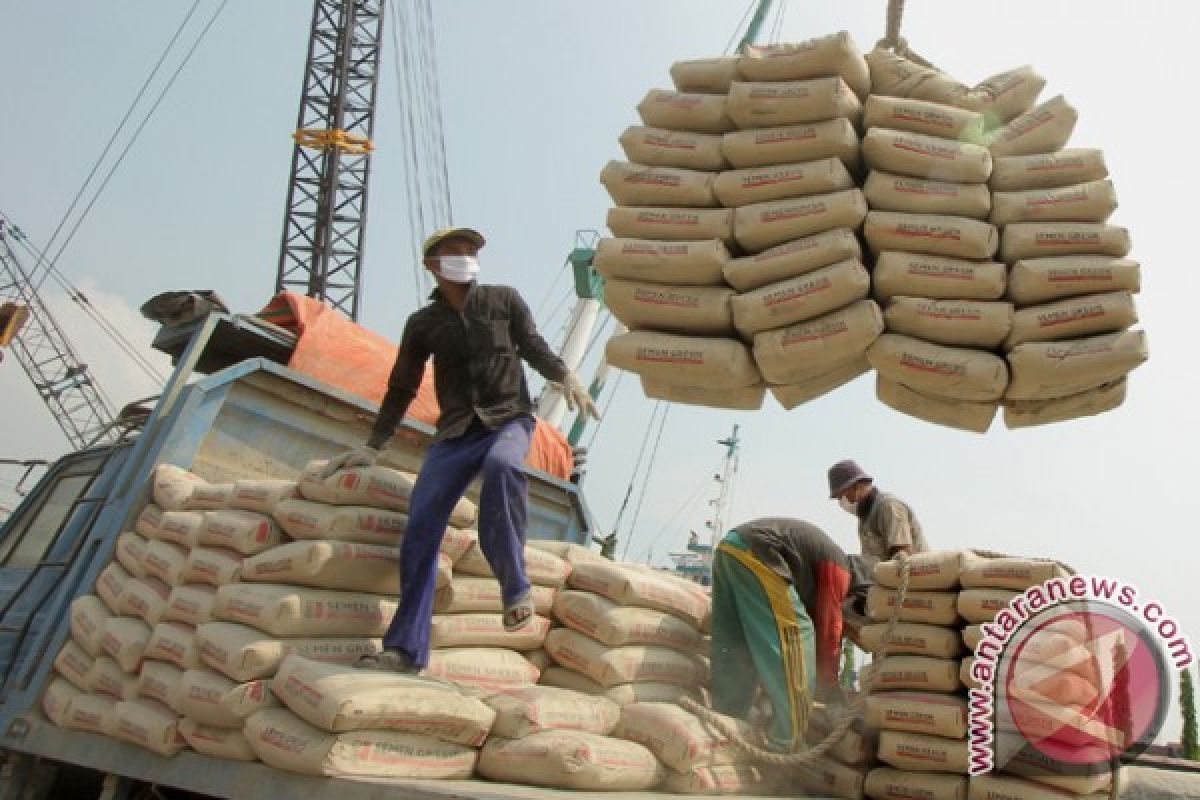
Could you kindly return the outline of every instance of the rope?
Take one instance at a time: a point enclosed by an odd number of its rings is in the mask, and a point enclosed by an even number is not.
[[[841,740],[863,713],[867,697],[873,689],[880,673],[872,671],[858,695],[846,707],[844,716],[831,726],[828,734],[816,745],[800,753],[783,754],[764,749],[751,742],[727,719],[690,698],[681,698],[680,705],[717,730],[733,744],[755,760],[768,765],[780,767],[802,767],[811,766]],[[910,578],[910,566],[907,553],[901,552],[896,557],[900,565],[900,577],[895,606],[884,633],[878,656],[882,658],[887,655],[907,595]]]

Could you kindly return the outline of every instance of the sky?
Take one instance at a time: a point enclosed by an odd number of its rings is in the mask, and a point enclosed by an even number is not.
[[[1200,548],[1190,497],[1200,466],[1194,321],[1200,274],[1190,262],[1198,237],[1193,198],[1200,181],[1193,140],[1200,114],[1184,93],[1200,6],[1165,1],[1140,14],[1128,2],[1010,0],[1006,3],[925,0],[908,4],[903,31],[914,49],[967,84],[1027,62],[1048,79],[1043,98],[1062,93],[1080,112],[1071,145],[1103,148],[1121,202],[1112,222],[1129,227],[1144,278],[1137,304],[1152,358],[1132,376],[1126,405],[1101,417],[1012,432],[999,421],[983,436],[942,428],[894,413],[876,400],[870,376],[788,413],[768,399],[762,412],[733,412],[671,405],[649,480],[629,478],[654,408],[630,376],[621,381],[591,449],[584,494],[600,528],[611,530],[627,491],[632,497],[618,532],[629,557],[660,562],[695,530],[704,533],[724,449],[716,443],[739,425],[741,450],[727,522],[777,515],[810,519],[851,552],[858,547],[853,521],[826,496],[825,471],[836,460],[852,457],[915,509],[934,548],[981,548],[1065,560],[1081,571],[1123,578],[1160,602],[1200,647]],[[715,0],[610,0],[604,3],[444,0],[435,4],[435,34],[454,222],[481,228],[490,240],[482,255],[485,281],[515,285],[535,309],[547,339],[560,340],[565,312],[561,268],[578,229],[601,230],[610,201],[597,178],[607,160],[623,157],[617,139],[647,89],[668,87],[672,61],[722,54],[746,5]],[[236,311],[257,311],[271,295],[311,7],[307,3],[261,0],[230,3],[58,264],[134,341],[147,345],[155,329],[135,312],[147,297],[167,289],[212,288]],[[0,142],[0,207],[38,244],[46,241],[188,4],[114,0],[106,3],[8,4],[0,32],[0,74],[6,75]],[[386,43],[376,129],[361,322],[394,338],[421,297],[413,283],[396,87]],[[6,422],[0,457],[53,457],[67,446],[13,358],[0,365]],[[847,29],[864,49],[883,35],[884,1],[791,2],[779,37],[787,42]],[[153,393],[153,384],[114,353],[63,296],[51,293],[46,298],[100,382],[118,404]],[[4,493],[16,476],[0,471],[0,504]],[[1177,738],[1176,717],[1163,736]]]

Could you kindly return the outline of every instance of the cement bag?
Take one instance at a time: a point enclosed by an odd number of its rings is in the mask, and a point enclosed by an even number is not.
[[[201,663],[196,638],[196,627],[182,623],[162,622],[155,626],[147,643],[144,658],[169,662],[185,670],[199,667]]]
[[[127,615],[137,617],[151,626],[157,625],[165,613],[172,588],[160,580],[149,577],[143,580],[134,578],[127,583],[120,599],[122,612]]]
[[[258,757],[241,730],[233,730],[208,726],[191,719],[183,718],[178,721],[178,732],[189,747],[202,754],[217,758],[248,762],[258,761]]]
[[[1023,66],[993,76],[978,84],[964,99],[964,105],[984,114],[986,127],[993,128],[1017,117],[1031,108],[1045,85],[1045,80],[1029,66]]]
[[[1011,223],[1005,227],[1001,240],[1001,261],[1011,264],[1023,259],[1073,255],[1108,256],[1122,259],[1127,255],[1131,247],[1128,230],[1122,227],[1098,223],[1064,222]]]
[[[597,551],[586,546],[570,542],[551,540],[538,540],[529,540],[526,546],[551,553],[566,561],[573,566],[583,563],[611,563]]]
[[[592,592],[603,596],[620,606],[634,606],[662,611],[669,613],[698,628],[711,607],[711,600],[704,596],[686,589],[667,579],[609,562],[577,565],[568,579],[568,586],[573,589]]]
[[[861,260],[862,250],[857,235],[848,228],[835,228],[772,247],[753,255],[730,260],[724,267],[724,279],[735,288],[743,292],[759,288],[788,278],[795,277],[844,260]]]
[[[991,622],[999,611],[1007,608],[1011,600],[1018,595],[1018,592],[1002,589],[980,588],[962,590],[958,595],[957,608],[959,615],[969,623],[980,623]]]
[[[672,130],[716,134],[733,130],[736,126],[726,112],[726,95],[688,93],[651,89],[637,107],[642,122],[647,126]]]
[[[953,692],[962,687],[959,678],[960,663],[958,659],[941,659],[924,656],[894,655],[877,659],[868,666],[872,688],[876,691],[911,689],[926,692]]]
[[[993,206],[990,221],[994,224],[1003,225],[1015,222],[1042,221],[1076,221],[1100,223],[1106,221],[1117,207],[1117,200],[1114,186],[1110,180],[1098,180],[1092,182],[1051,189],[1040,189],[1012,192],[996,192],[992,199]]]
[[[910,214],[895,212],[873,211],[867,215],[864,227],[864,234],[871,249],[875,253],[891,250],[899,250],[968,259],[990,259],[996,252],[1000,238],[994,225],[962,217],[925,214]]]
[[[667,792],[689,795],[766,795],[773,794],[777,786],[777,779],[754,765],[737,765],[729,764],[699,767],[687,772],[669,771],[662,787]]]
[[[600,173],[600,181],[618,206],[714,207],[718,205],[713,189],[715,173],[668,167],[652,167],[626,162],[611,160]]]
[[[896,411],[930,423],[976,433],[985,433],[990,427],[1000,406],[999,401],[975,402],[923,394],[881,374],[877,375],[876,394],[879,401]]]
[[[852,122],[844,117],[810,124],[725,133],[722,142],[722,153],[733,167],[740,168],[807,162],[830,157],[839,158],[851,171],[858,166],[860,159],[859,138]]]
[[[199,485],[208,484],[202,478],[180,467],[163,463],[155,467],[152,479],[152,492],[155,504],[164,510],[173,511],[186,510],[194,490]]]
[[[396,599],[373,594],[302,588],[287,585],[238,583],[225,586],[218,590],[212,614],[219,620],[242,623],[276,636],[379,636],[386,630],[398,606]]]
[[[388,731],[355,731],[338,734],[326,733],[302,721],[287,709],[259,711],[247,719],[244,733],[252,749],[263,762],[275,768],[310,775],[340,777],[376,777],[390,779],[466,779],[472,776],[477,758],[477,752],[471,748],[418,735]]]
[[[497,579],[464,575],[453,575],[450,583],[437,589],[434,598],[434,612],[440,614],[457,614],[475,612],[501,613],[504,608],[501,587]],[[556,591],[551,587],[534,585],[530,588],[537,614],[548,615],[554,605]]]
[[[858,96],[865,97],[870,89],[870,74],[865,58],[848,32],[840,32],[795,43],[778,43],[766,45],[747,45],[738,59],[738,71],[742,77],[754,81],[783,81],[809,79],[826,76],[840,76]]]
[[[898,296],[893,298],[883,315],[889,331],[944,345],[985,349],[994,349],[1001,346],[1014,330],[1014,310],[1011,303],[996,301],[966,300],[937,300]]]
[[[361,467],[339,470],[327,478],[321,477],[321,471],[327,462],[314,460],[306,466],[299,485],[300,496],[311,501],[333,505],[358,505],[406,512],[416,476],[412,474],[381,466]]]
[[[898,769],[915,772],[942,772],[964,775],[968,774],[968,749],[966,740],[955,740],[923,734],[893,731],[881,731],[879,739],[878,759]]]
[[[922,733],[956,739],[965,739],[967,730],[967,705],[965,697],[928,692],[887,691],[869,695],[866,702],[865,719],[868,726],[888,730]],[[958,659],[951,662],[956,684],[959,667]]]
[[[240,729],[247,714],[236,714],[222,706],[222,699],[236,690],[239,684],[218,673],[203,669],[189,669],[181,673],[168,704],[176,713],[207,726]]]
[[[252,681],[274,675],[285,656],[294,653],[306,658],[343,664],[354,664],[362,655],[378,653],[380,649],[380,640],[364,637],[329,637],[277,639],[247,626],[222,622],[214,622],[198,626],[195,633],[196,647],[203,665],[216,670],[237,682]]]
[[[991,134],[989,138],[989,148],[993,156],[1019,156],[1050,153],[1063,149],[1073,132],[1078,116],[1076,109],[1068,104],[1063,96],[1059,95],[1014,119]]]
[[[1125,398],[1127,382],[1124,377],[1116,381],[1066,397],[1037,400],[1005,400],[1004,405],[1004,417],[1006,426],[1011,429],[1061,422],[1107,412],[1122,405]]]
[[[278,708],[281,704],[269,688],[269,681],[265,679],[260,679],[241,683],[234,684],[233,688],[223,694],[219,700],[221,708],[242,720],[259,711],[271,708]]]
[[[272,690],[289,709],[303,720],[323,730],[334,732],[365,729],[394,731],[427,736],[444,741],[475,747],[483,745],[496,713],[481,701],[443,683],[416,676],[358,669],[320,663],[292,655],[285,658],[271,684]]]
[[[558,588],[565,583],[572,570],[571,565],[562,559],[547,551],[527,546],[523,550],[527,579],[533,584]],[[462,574],[483,577],[495,577],[480,546],[476,543],[455,565],[455,570]],[[449,584],[448,580],[438,585]]]
[[[643,377],[640,379],[644,395],[648,398],[712,408],[753,411],[761,408],[766,395],[767,387],[762,385],[730,389],[713,389],[691,386],[679,386]]]
[[[111,697],[103,695],[83,692],[73,697],[62,714],[62,727],[70,729],[110,736],[116,735],[116,706]]]
[[[726,111],[737,127],[743,130],[810,123],[842,117],[856,121],[861,119],[862,109],[860,100],[840,77],[827,77],[800,81],[762,82],[733,82],[728,93]]]
[[[194,487],[188,500],[186,508],[194,511],[221,509],[229,507],[233,495],[234,483],[201,483]]]
[[[198,625],[211,620],[216,597],[216,588],[207,586],[179,586],[172,589],[168,597],[165,610],[160,618],[164,621],[175,621],[193,625]]]
[[[739,56],[721,57],[679,61],[673,63],[670,68],[670,74],[675,88],[681,92],[691,92],[711,94],[724,94],[728,92],[730,83],[738,78]]]
[[[602,695],[622,706],[638,703],[666,703],[677,704],[681,698],[687,697],[699,701],[700,694],[695,690],[673,684],[648,681],[644,681],[622,684],[606,688],[576,670],[564,667],[550,666],[544,671],[539,680],[542,685],[563,688],[590,695]]]
[[[739,332],[745,337],[820,318],[866,297],[870,289],[870,275],[859,261],[845,261],[734,297],[732,302],[734,322]],[[872,332],[877,335],[878,318],[869,306],[858,306],[858,310],[849,316],[859,324],[861,337],[873,339]],[[788,368],[804,367],[799,363],[787,358]],[[830,358],[831,362],[847,359]]]
[[[986,184],[978,183],[966,184],[912,177],[873,170],[868,176],[863,189],[869,207],[876,210],[961,216],[982,220],[988,218],[992,205],[992,196]]]
[[[885,251],[878,254],[872,275],[875,297],[885,302],[896,296],[921,297],[935,299],[953,299],[995,300],[1002,297],[1005,291],[1006,275],[1005,265],[997,262],[979,262],[933,255],[893,251]]]
[[[722,139],[720,135],[688,132],[641,126],[630,126],[619,136],[619,141],[629,161],[650,166],[673,167],[707,171],[719,171],[729,166],[721,150]]]
[[[154,505],[148,505],[139,515],[136,525],[136,530],[149,539],[162,540],[189,547],[195,545],[205,518],[203,511],[165,511]]]
[[[1002,775],[997,773],[987,773],[971,777],[968,800],[1062,800],[1076,796],[1074,792],[1068,793],[1060,789],[1044,785],[1036,781],[1018,777]],[[1109,797],[1106,792],[1098,797]],[[1136,792],[1133,796],[1143,796]]]
[[[994,354],[979,350],[941,346],[898,334],[886,333],[879,337],[867,352],[868,361],[884,377],[920,392],[946,398],[976,402],[996,401],[1003,395],[1008,381],[1008,371],[1004,360]]]
[[[399,593],[399,548],[350,542],[299,541],[282,545],[245,560],[241,572],[242,580],[254,582],[276,582],[331,589],[359,590],[371,593],[395,595]],[[449,582],[452,563],[444,554],[438,553],[438,581],[442,586]]]
[[[593,791],[644,791],[658,785],[665,776],[665,770],[647,749],[635,743],[578,731],[543,731],[521,739],[490,738],[480,753],[478,768],[479,774],[491,780],[572,790]]]
[[[536,614],[530,624],[517,631],[507,631],[504,627],[501,613],[461,613],[456,614],[435,614],[432,621],[431,646],[435,648],[460,647],[501,647],[523,652],[540,648],[551,625],[550,619]]]
[[[865,100],[863,126],[867,128],[880,128],[920,134],[945,139],[980,144],[984,138],[984,119],[981,113],[948,105],[909,98],[883,96],[873,93]]]
[[[155,540],[148,542],[143,565],[147,574],[173,586],[182,582],[182,576],[187,565],[189,553],[188,548],[164,541]]]
[[[532,685],[538,681],[538,669],[516,651],[498,648],[451,648],[432,651],[425,675],[463,685],[476,687],[493,692],[515,687]]]
[[[279,528],[271,518],[260,513],[238,510],[205,511],[205,522],[194,542],[206,546],[232,549],[244,555],[253,555],[278,545],[284,540]]]
[[[607,212],[606,225],[615,237],[665,240],[670,241],[692,241],[710,239],[717,239],[727,244],[733,242],[733,211],[728,209],[683,209],[640,207],[620,207],[611,209]]]
[[[43,693],[41,707],[43,711],[53,724],[60,727],[65,727],[70,704],[72,700],[85,693],[63,678],[56,677],[51,679]]]
[[[280,479],[242,479],[234,482],[233,490],[228,503],[230,508],[270,515],[278,503],[286,498],[298,496],[298,486],[296,481]]]
[[[606,698],[549,686],[533,686],[504,690],[485,698],[485,702],[496,714],[490,735],[512,739],[517,739],[548,730],[576,730],[607,736],[614,730],[621,716],[620,706]]]
[[[1078,770],[1076,765],[1067,765],[1032,748],[1027,750],[1023,749],[1008,760],[1003,767],[1004,772],[1025,777],[1040,784],[1056,787],[1075,794],[1091,794],[1097,792],[1108,792],[1112,785],[1113,773],[1107,764],[1097,765],[1088,770]],[[1124,792],[1127,785],[1128,772],[1121,772],[1121,788]]]
[[[938,626],[913,623],[898,623],[894,631],[888,649],[888,654],[899,655],[903,654],[926,656],[942,659],[956,658],[960,656],[963,646],[958,631]],[[887,623],[875,623],[861,627],[859,637],[866,650],[878,655],[882,651],[884,635],[887,627]]]
[[[1020,591],[1056,578],[1068,577],[1068,573],[1063,566],[1053,561],[1037,559],[1011,557],[1003,558],[988,558],[971,556],[966,559],[960,577],[963,588],[996,588]]]
[[[186,743],[178,731],[178,716],[160,704],[152,701],[119,701],[115,706],[115,726],[113,733],[116,737],[132,743],[163,756],[173,755],[186,747]]]
[[[103,634],[100,641],[101,649],[115,660],[126,673],[136,673],[146,648],[152,631],[150,626],[140,619],[125,617],[113,616],[106,621]]]
[[[688,772],[700,766],[735,763],[745,760],[744,754],[723,734],[714,726],[709,725],[677,705],[666,703],[635,703],[622,708],[619,722],[614,731],[614,736],[644,745],[665,765],[679,772]],[[747,725],[726,716],[727,721],[746,734],[748,730]]]
[[[606,344],[606,359],[612,366],[671,384],[719,389],[734,389],[752,386],[761,382],[761,377],[747,346],[736,340],[707,337],[692,337],[637,331],[614,335]]]
[[[816,796],[844,798],[844,800],[857,800],[862,797],[865,768],[845,766],[825,756],[814,763],[795,770],[794,774],[798,777],[802,786]]]
[[[130,532],[122,532],[117,538],[114,550],[114,556],[116,560],[133,578],[144,578],[147,574],[143,566],[148,540],[138,533]]]
[[[986,184],[992,170],[992,154],[981,145],[883,128],[870,128],[862,140],[863,158],[870,169],[893,174],[967,184]]]
[[[1012,380],[1006,397],[1019,400],[1065,397],[1117,380],[1145,361],[1148,357],[1144,332],[1134,330],[1054,343],[1028,343],[1016,346],[1007,356],[1012,372]]]
[[[86,685],[84,688],[90,692],[104,694],[119,699],[136,699],[140,693],[139,681],[137,677],[124,671],[115,660],[107,656],[101,656],[93,660],[85,678]]]
[[[923,800],[966,800],[967,796],[968,780],[966,776],[937,773],[921,773],[881,767],[870,770],[864,783],[864,795],[875,800],[912,800],[917,797]]]
[[[861,726],[855,725],[849,730],[829,749],[828,753],[843,764],[854,765],[866,763],[874,754],[873,742],[869,742],[861,731]],[[810,744],[818,744],[832,732],[833,723],[838,720],[839,713],[828,707],[817,705],[812,710],[807,739]]]
[[[911,591],[907,594],[899,616],[899,621],[948,626],[955,624],[958,619],[957,606],[957,596],[956,592]],[[899,592],[874,584],[868,591],[866,607],[867,616],[874,621],[885,622],[889,621],[893,613]]]
[[[1131,293],[1123,291],[1081,296],[1018,310],[1014,317],[1012,332],[1004,343],[1007,350],[1025,342],[1069,339],[1124,330],[1139,321]]]
[[[94,595],[81,595],[71,602],[69,613],[69,625],[72,639],[89,657],[95,657],[102,652],[101,641],[106,623],[114,615],[100,598]]]
[[[1050,153],[1022,156],[1000,156],[995,158],[990,184],[994,192],[1011,192],[1038,189],[1046,189],[1081,184],[1106,178],[1109,174],[1102,151],[1095,149],[1068,149]]]
[[[841,227],[857,229],[867,215],[867,204],[860,189],[849,189],[826,194],[751,204],[734,210],[734,231],[738,242],[746,251],[755,252],[820,232]]]
[[[870,367],[864,356],[860,356],[835,367],[829,371],[812,377],[808,377],[783,385],[770,387],[772,394],[785,410],[790,410],[802,404],[818,398],[852,381],[869,371]]]
[[[1140,265],[1136,261],[1099,256],[1084,256],[1019,259],[1009,272],[1008,295],[1019,308],[1072,296],[1124,290],[1133,293],[1140,292]]]
[[[188,584],[202,584],[218,587],[240,580],[242,566],[245,560],[242,555],[232,550],[202,547],[194,547],[188,554],[184,569],[180,575],[180,582]]]
[[[691,286],[713,286],[722,284],[724,268],[730,259],[729,251],[719,239],[674,242],[621,238],[601,238],[596,248],[593,264],[597,271],[607,279]]]
[[[957,588],[963,563],[963,553],[959,551],[929,551],[913,554],[908,557],[909,571],[909,579],[908,588],[914,590],[941,590]],[[896,560],[878,561],[873,568],[873,578],[879,584],[888,588],[898,588],[901,580],[900,562]]]
[[[100,573],[97,577],[95,588],[96,594],[113,614],[122,614],[120,598],[125,589],[126,584],[132,579],[128,572],[117,562],[110,562]]]
[[[621,606],[595,593],[573,590],[564,590],[558,594],[554,606],[555,618],[563,624],[611,647],[635,644],[658,645],[670,647],[686,652],[694,652],[702,647],[703,637],[693,626],[668,613],[632,606]]]
[[[178,667],[168,663],[148,660],[143,663],[136,680],[137,691],[140,696],[153,700],[169,707],[171,698],[176,691],[184,671]]]
[[[733,324],[730,303],[735,291],[726,287],[706,286],[674,286],[618,280],[608,280],[605,285],[605,301],[614,317],[631,330],[651,330],[684,334],[719,336],[733,334]]]
[[[757,333],[754,337],[754,352],[755,360],[766,379],[774,384],[790,384],[812,377],[813,373],[822,374],[861,355],[883,331],[883,316],[877,304],[870,300],[859,300],[835,311],[783,328]]]
[[[853,188],[856,182],[839,158],[827,158],[811,162],[760,167],[720,172],[713,183],[713,190],[721,205],[728,207],[738,207],[750,204],[832,192]]]
[[[705,680],[704,667],[692,657],[666,647],[646,645],[629,645],[616,648],[610,648],[573,630],[559,628],[551,631],[546,638],[545,649],[557,663],[583,673],[605,687],[638,681],[651,681],[677,684],[683,686],[697,686]]]

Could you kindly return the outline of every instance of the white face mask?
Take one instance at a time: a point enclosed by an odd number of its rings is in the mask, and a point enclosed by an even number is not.
[[[479,263],[477,256],[450,255],[439,257],[439,274],[446,280],[457,283],[468,283],[476,279],[480,271]]]
[[[855,515],[857,514],[857,503],[849,500],[847,496],[843,495],[838,498],[838,502],[841,508],[848,513]]]

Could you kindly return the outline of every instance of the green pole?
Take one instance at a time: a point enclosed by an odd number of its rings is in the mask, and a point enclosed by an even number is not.
[[[753,44],[762,28],[768,13],[772,4],[772,0],[760,0],[757,8],[748,26],[745,34],[739,43],[737,52],[740,52],[746,45]]]

